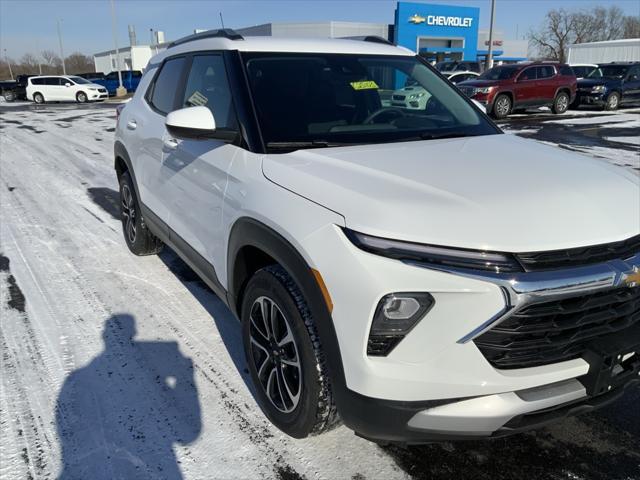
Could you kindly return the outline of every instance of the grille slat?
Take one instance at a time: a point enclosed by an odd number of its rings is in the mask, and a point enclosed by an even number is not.
[[[640,287],[615,289],[566,299],[529,305],[514,313],[511,317],[473,340],[485,357],[494,367],[503,369],[532,367],[577,358],[587,350],[587,343],[597,337],[628,329],[640,322]]]
[[[617,259],[627,259],[640,252],[640,235],[638,235],[622,241],[585,247],[581,247],[569,249],[538,252],[517,253],[516,257],[526,271],[535,271],[592,264]]]

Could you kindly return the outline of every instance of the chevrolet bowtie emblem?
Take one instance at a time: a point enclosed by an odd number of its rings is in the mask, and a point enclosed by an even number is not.
[[[621,284],[628,287],[632,288],[640,285],[640,269],[636,266],[629,272],[623,273],[621,279]]]
[[[424,23],[426,22],[426,18],[422,16],[415,14],[409,18],[409,22],[415,24]]]

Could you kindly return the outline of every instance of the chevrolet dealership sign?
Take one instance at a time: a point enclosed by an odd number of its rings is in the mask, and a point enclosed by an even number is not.
[[[440,15],[429,15],[423,16],[415,14],[408,18],[409,23],[418,24],[424,23],[431,26],[439,26],[462,27],[472,27],[473,17],[444,16]]]

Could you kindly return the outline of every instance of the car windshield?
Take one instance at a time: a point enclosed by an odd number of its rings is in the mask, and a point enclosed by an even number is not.
[[[74,76],[67,77],[77,84],[87,84],[92,83],[82,77]]]
[[[252,95],[264,141],[270,150],[282,150],[307,147],[376,143],[439,138],[447,136],[469,136],[501,133],[452,86],[416,57],[342,54],[249,53],[243,55]]]
[[[628,70],[628,66],[614,65],[603,65],[605,66],[600,66],[592,71],[588,76],[588,78],[609,78],[618,79],[623,78],[626,74]]]
[[[570,66],[573,71],[576,77],[581,78],[587,77],[596,67],[590,66]]]
[[[478,78],[482,80],[505,80],[511,78],[516,74],[520,67],[514,66],[498,66],[490,69],[481,74]]]

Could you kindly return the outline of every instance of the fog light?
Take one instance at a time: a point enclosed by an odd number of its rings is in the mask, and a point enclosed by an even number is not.
[[[370,332],[367,351],[368,355],[377,356],[387,356],[404,337],[426,314],[436,302],[430,294],[421,292],[422,293],[396,293],[387,295],[380,300],[375,312]]]

